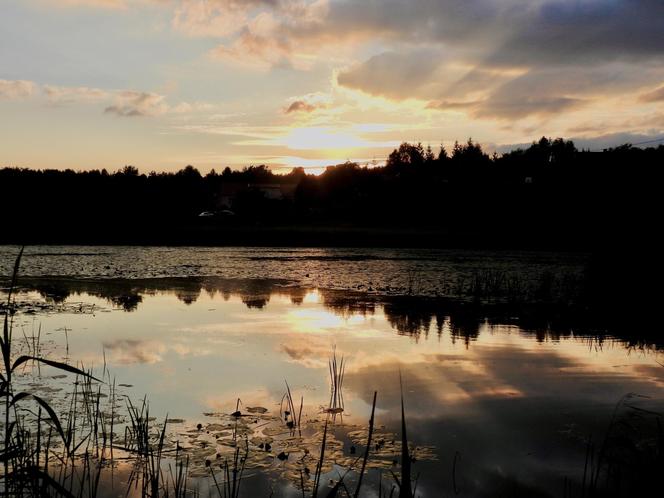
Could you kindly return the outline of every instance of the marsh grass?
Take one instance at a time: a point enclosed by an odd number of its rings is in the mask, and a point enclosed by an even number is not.
[[[82,498],[93,498],[98,495],[102,472],[114,465],[114,448],[135,456],[134,469],[129,478],[127,492],[132,486],[139,489],[142,497],[178,497],[187,495],[187,465],[181,463],[181,455],[176,448],[174,463],[176,470],[169,466],[169,475],[165,477],[163,470],[166,422],[156,436],[150,423],[149,410],[146,400],[137,408],[128,400],[126,410],[130,423],[125,426],[124,446],[116,443],[115,424],[121,416],[118,412],[115,381],[111,379],[104,362],[102,377],[108,376],[107,382],[98,379],[88,370],[45,358],[40,355],[41,328],[30,337],[23,334],[28,355],[17,355],[14,351],[13,316],[16,310],[13,300],[22,253],[21,249],[16,259],[4,309],[3,332],[0,342],[3,370],[0,374],[0,395],[4,400],[3,447],[0,454],[3,469],[0,491],[6,496],[58,496]],[[40,372],[41,365],[74,375],[73,390],[65,409],[58,414],[51,402],[32,391],[17,388],[16,375],[28,368]]]
[[[287,427],[293,432],[297,429],[301,437],[301,419],[304,401],[303,395],[301,397],[299,407],[296,412],[296,406],[291,391],[290,387],[287,381],[285,381],[286,388],[286,392],[282,397],[280,405],[280,415],[286,423]],[[284,409],[284,402],[286,402],[286,409]]]
[[[200,495],[197,488],[191,488],[189,455],[176,441],[174,445],[167,438],[168,417],[159,424],[150,414],[147,396],[136,405],[127,397],[124,406],[119,404],[115,381],[106,368],[105,354],[101,380],[95,377],[92,371],[40,357],[41,329],[23,337],[28,354],[16,357],[12,350],[13,312],[12,301],[20,260],[19,254],[10,288],[1,343],[4,367],[1,394],[5,401],[4,447],[0,455],[5,470],[2,476],[2,490],[6,496],[56,496],[70,498],[94,498],[98,496],[103,473],[121,461],[127,462],[130,468],[124,493],[149,498],[192,498]],[[330,385],[330,398],[322,433],[322,439],[314,473],[309,477],[312,498],[344,496],[358,498],[361,494],[373,437],[377,393],[374,393],[367,443],[363,456],[355,459],[331,487],[327,485],[327,448],[331,428],[336,416],[344,411],[343,386],[346,362],[343,356],[338,358],[335,349],[329,361]],[[212,490],[221,498],[239,498],[249,455],[249,443],[246,437],[238,440],[237,423],[243,415],[240,411],[241,402],[238,397],[236,412],[230,415],[236,422],[233,432],[234,452],[222,462],[205,461],[205,466],[214,485]],[[73,390],[58,414],[50,402],[28,391],[16,392],[13,375],[20,369],[30,368],[38,372],[42,366],[58,369],[74,376]],[[282,398],[280,414],[294,438],[295,430],[302,439],[303,395],[297,406],[289,383],[285,382],[286,392]],[[349,489],[346,477],[352,473],[359,476],[353,492]],[[300,474],[303,496],[305,488],[304,475]]]
[[[345,408],[343,394],[343,384],[345,373],[345,361],[343,356],[337,360],[336,347],[333,350],[333,356],[328,361],[330,381],[330,398],[327,412],[332,415],[334,421],[337,415],[341,415],[343,421],[343,413]]]
[[[91,493],[95,493],[99,480],[99,451],[94,465],[89,450],[91,432],[82,434],[76,423],[81,402],[88,407],[87,400],[81,400],[78,390],[74,391],[65,425],[48,401],[29,390],[18,390],[14,375],[27,366],[44,365],[77,376],[76,386],[81,385],[91,390],[93,382],[101,382],[83,369],[38,356],[40,333],[30,341],[25,336],[31,354],[16,356],[14,350],[13,317],[15,310],[13,298],[17,283],[23,248],[16,257],[7,296],[0,347],[4,371],[0,375],[0,395],[4,400],[3,448],[0,452],[0,459],[3,465],[2,486],[5,495],[22,496],[26,494],[35,494],[47,495],[52,492],[67,496],[72,495],[75,481],[79,490],[87,489]],[[83,453],[82,469],[78,469],[77,453],[87,441],[88,445]],[[83,431],[99,423],[98,416],[86,419],[94,424],[84,423]],[[54,456],[58,470],[57,475],[49,473],[49,467]]]
[[[475,302],[495,303],[500,302],[518,305],[532,303],[581,303],[585,297],[586,289],[586,283],[582,274],[565,271],[555,272],[546,270],[531,278],[527,278],[522,274],[492,269],[480,269],[473,272],[470,277],[459,276],[452,288],[455,297],[459,298],[470,299]]]

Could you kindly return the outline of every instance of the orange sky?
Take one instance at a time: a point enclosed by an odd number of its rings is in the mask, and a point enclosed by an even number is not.
[[[543,135],[573,138],[582,146],[593,148],[660,138],[664,133],[664,29],[664,3],[652,0],[360,0],[4,0],[0,24],[0,166],[115,169],[131,163],[142,171],[178,169],[191,163],[203,171],[263,163],[282,170],[296,165],[313,169],[347,160],[380,161],[401,141],[419,141],[436,147],[472,137],[490,151],[529,142]]]

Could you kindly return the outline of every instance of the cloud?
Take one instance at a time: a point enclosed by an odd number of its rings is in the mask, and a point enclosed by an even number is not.
[[[281,4],[280,0],[182,0],[175,10],[172,22],[173,28],[189,36],[218,37],[223,37],[237,33],[243,29],[253,18],[260,18],[264,8],[275,9]]]
[[[107,104],[104,110],[104,114],[113,114],[123,117],[158,116],[168,113],[175,114],[191,114],[212,111],[217,106],[206,102],[181,102],[171,106],[167,101],[165,96],[157,93],[131,90],[109,90],[84,86],[78,87],[59,86],[46,84],[42,85],[26,80],[0,80],[0,99],[13,100],[45,97],[48,104],[53,107],[59,107],[80,104]]]
[[[426,106],[427,109],[444,110],[459,110],[468,109],[472,108],[477,105],[476,101],[465,102],[443,101],[430,101]]]
[[[421,50],[407,53],[386,52],[375,56],[360,64],[339,73],[337,79],[339,84],[346,87],[360,90],[375,95],[399,98],[406,98],[410,96],[421,96],[427,93],[427,88],[436,74],[439,62],[435,59],[435,54],[428,50]]]
[[[585,99],[578,97],[579,93],[583,94],[585,89],[584,84],[578,81],[570,82],[566,74],[563,78],[555,71],[543,70],[545,71],[531,71],[523,75],[510,80],[489,93],[488,97],[473,107],[473,115],[480,117],[507,119],[518,119],[533,115],[543,116],[556,114],[583,106],[587,103]]]
[[[219,37],[222,42],[208,53],[215,59],[261,69],[269,69],[275,67],[306,69],[311,68],[326,49],[331,53],[338,53],[343,43],[343,38],[318,29],[320,22],[324,20],[329,4],[328,0],[252,0],[245,2],[222,0],[201,1],[193,0],[183,3],[174,16],[173,27],[191,36]],[[324,44],[314,41],[318,34],[327,40]]]
[[[585,103],[582,100],[568,97],[558,96],[549,97],[535,96],[506,95],[502,97],[493,97],[477,106],[474,115],[480,117],[507,119],[518,119],[533,115],[542,116],[559,114],[561,112],[581,107]]]
[[[319,93],[314,93],[299,97],[298,97],[293,100],[285,107],[283,112],[286,114],[301,113],[312,113],[320,109],[326,109],[332,106],[332,99],[330,95]]]
[[[552,116],[578,110],[583,107],[621,97],[631,100],[634,91],[648,81],[660,81],[662,70],[657,68],[647,69],[621,63],[613,63],[603,66],[594,67],[538,68],[510,75],[498,73],[493,82],[487,80],[483,91],[478,91],[473,81],[477,77],[475,69],[471,78],[465,78],[451,85],[442,85],[441,90],[442,95],[460,95],[465,100],[452,100],[445,98],[430,101],[427,105],[428,109],[465,111],[472,116],[481,118],[517,120],[531,116]],[[642,102],[645,98],[656,99],[658,90],[641,97]]]
[[[59,104],[79,102],[84,101],[91,102],[104,100],[109,98],[111,94],[108,91],[97,88],[81,87],[64,87],[60,86],[44,85],[41,89],[51,103]]]
[[[157,5],[168,6],[180,0],[36,0],[40,3],[59,8],[74,8],[79,7],[121,10],[128,9],[132,7],[139,7],[145,5]]]
[[[34,82],[23,80],[6,80],[0,79],[0,98],[9,100],[26,98],[31,96],[35,93],[37,86]]]
[[[210,111],[214,110],[216,106],[212,104],[204,102],[195,102],[191,103],[187,102],[182,102],[174,106],[169,108],[169,113],[180,114],[184,114]]]
[[[183,0],[174,14],[173,27],[190,35],[216,37],[221,41],[209,54],[215,59],[264,70],[276,67],[304,70],[326,63],[340,68],[335,81],[341,87],[396,101],[415,99],[423,100],[422,108],[461,111],[477,118],[518,120],[534,116],[543,117],[569,113],[606,97],[627,95],[662,78],[661,61],[664,55],[663,4],[660,0],[601,1],[535,0],[525,3],[520,0],[345,0],[206,0]],[[302,99],[290,102],[284,113],[310,115],[319,107]],[[646,97],[659,100],[658,93]],[[359,61],[358,54],[369,54]]]
[[[221,45],[210,51],[211,57],[216,59],[230,61],[242,65],[264,69],[268,69],[276,66],[287,67],[294,67],[291,60],[291,47],[289,43],[285,41],[277,39],[272,39],[253,32],[246,27],[235,41],[228,45]]]
[[[657,102],[664,101],[664,85],[656,90],[643,94],[639,97],[639,101],[648,103],[653,102]]]
[[[652,0],[635,0],[628,2],[574,2],[566,0],[536,0],[525,5],[514,0],[499,2],[492,0],[430,0],[363,2],[350,0],[345,2],[329,2],[324,18],[304,23],[285,22],[271,29],[292,46],[308,44],[321,50],[334,41],[354,40],[359,45],[365,42],[388,48],[399,48],[374,55],[341,71],[337,79],[339,85],[374,95],[399,100],[415,98],[429,101],[429,108],[473,110],[473,116],[519,119],[529,116],[563,114],[588,104],[598,94],[626,95],[656,78],[658,63],[664,54],[664,33],[660,21],[664,15],[664,3]],[[465,103],[484,101],[476,107]],[[541,89],[526,80],[537,81]],[[524,95],[518,88],[529,90]]]
[[[106,8],[115,9],[126,8],[131,0],[40,0],[44,3],[58,7],[87,7]]]
[[[287,114],[298,112],[305,112],[309,113],[314,111],[317,107],[305,101],[301,100],[296,100],[289,105],[284,111]]]
[[[293,47],[299,47],[306,41],[319,49],[324,45],[334,45],[348,40],[437,45],[443,53],[453,50],[475,60],[498,65],[517,65],[568,64],[575,61],[596,63],[621,58],[661,56],[664,49],[664,32],[661,28],[664,6],[659,0],[634,0],[627,2],[606,1],[534,0],[525,5],[519,0],[412,0],[408,2],[397,0],[372,1],[358,0],[313,2],[286,0],[280,2],[259,2],[263,9],[245,8],[242,15],[251,23],[267,12],[272,13],[271,36],[288,40]],[[221,12],[237,12],[226,2],[207,2]],[[269,33],[254,31],[264,36]]]
[[[658,0],[589,1],[549,0],[529,12],[523,24],[515,25],[511,35],[489,58],[490,62],[502,64],[548,65],[552,64],[567,65],[571,63],[599,65],[616,60],[629,60],[662,59],[664,55],[664,31],[660,20],[664,17],[664,3]]]
[[[51,4],[130,8],[161,3],[174,31],[184,36],[210,38],[190,45],[204,49],[212,61],[239,66],[238,79],[246,77],[242,69],[267,71],[279,67],[276,78],[290,70],[313,72],[298,82],[298,92],[316,92],[315,81],[331,81],[336,93],[331,102],[321,103],[304,96],[294,96],[277,110],[280,115],[270,124],[299,121],[317,129],[331,129],[357,121],[357,115],[403,124],[400,133],[420,127],[440,127],[445,134],[462,133],[471,126],[495,141],[505,141],[507,133],[522,133],[515,141],[526,139],[525,130],[547,121],[557,133],[583,121],[611,121],[603,114],[608,106],[620,106],[622,118],[636,121],[635,114],[647,104],[664,101],[664,30],[660,29],[664,13],[664,2],[656,0],[438,0],[199,0],[52,0]],[[107,114],[129,117],[196,113],[196,104],[171,102],[158,93],[108,91],[107,99],[99,98]],[[94,102],[96,97],[82,89],[45,93],[52,103]],[[653,115],[636,127],[623,130],[645,133],[662,121],[660,116]],[[216,125],[186,122],[190,125],[219,132]],[[339,103],[339,94],[356,99]],[[466,114],[468,119],[461,122],[458,113]]]
[[[155,93],[128,91],[123,91],[117,95],[115,104],[105,108],[104,112],[107,114],[115,114],[122,117],[154,116],[163,114],[168,111],[169,107],[165,101],[165,97]]]

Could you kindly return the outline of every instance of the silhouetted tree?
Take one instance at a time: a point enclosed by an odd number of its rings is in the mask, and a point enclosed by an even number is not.
[[[320,176],[308,175],[303,168],[294,168],[283,176],[264,165],[252,165],[237,171],[225,166],[219,175],[214,170],[204,176],[191,164],[174,173],[151,171],[148,176],[129,165],[116,172],[8,168],[0,169],[0,210],[10,213],[3,232],[5,240],[17,234],[37,237],[44,232],[81,235],[95,230],[100,240],[139,236],[149,229],[169,232],[173,226],[197,226],[199,212],[221,210],[222,192],[237,191],[237,224],[270,221],[298,224],[324,223],[363,226],[443,228],[451,233],[473,234],[485,240],[571,241],[611,241],[611,235],[625,239],[656,225],[652,215],[660,210],[656,205],[664,156],[664,146],[641,149],[627,144],[600,152],[579,151],[570,140],[543,137],[527,147],[490,157],[477,142],[455,143],[449,155],[442,145],[436,158],[429,145],[403,143],[390,154],[384,167],[369,167],[350,162],[326,168]],[[293,199],[267,199],[259,189],[266,184],[287,184],[295,191]]]

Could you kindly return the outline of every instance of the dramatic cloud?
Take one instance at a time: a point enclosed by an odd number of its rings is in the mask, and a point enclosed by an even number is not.
[[[429,109],[467,110],[477,117],[509,119],[559,114],[578,109],[592,100],[589,90],[603,92],[608,88],[614,95],[633,91],[652,81],[650,74],[641,74],[640,61],[661,61],[664,54],[663,2],[654,0],[605,1],[537,0],[526,3],[515,0],[388,0],[368,2],[364,0],[259,0],[244,2],[230,0],[183,1],[174,18],[174,26],[190,34],[225,38],[211,53],[214,57],[263,68],[278,67],[310,68],[313,62],[324,60],[331,49],[351,63],[338,73],[338,85],[369,94],[399,100],[414,98],[429,101]],[[386,49],[361,61],[355,59],[361,48],[374,46]],[[316,108],[307,102],[293,102],[289,112],[310,112]],[[547,72],[555,84],[541,85]],[[617,79],[625,83],[620,89],[613,83]],[[627,78],[619,72],[634,72]]]
[[[35,92],[36,86],[34,82],[23,80],[6,80],[0,79],[0,98],[7,99],[17,99],[29,97]]]
[[[364,91],[376,95],[398,98],[407,98],[411,96],[421,97],[426,94],[435,78],[439,63],[436,59],[436,54],[429,51],[420,51],[409,53],[396,53],[390,52],[377,55],[362,63],[340,73],[337,78],[340,85]]]
[[[531,11],[522,24],[510,24],[511,34],[506,41],[489,59],[495,63],[512,65],[517,64],[533,65],[579,63],[597,65],[619,59],[630,61],[652,59],[661,60],[664,55],[664,32],[661,21],[664,17],[664,3],[658,0],[644,0],[604,1],[594,0],[582,1],[559,0],[543,2],[540,7]]]
[[[479,117],[513,119],[517,119],[532,115],[537,115],[542,116],[556,114],[563,111],[580,107],[584,103],[581,100],[567,97],[518,96],[506,95],[507,96],[495,98],[495,96],[478,106],[475,115]]]
[[[523,142],[538,134],[590,137],[624,133],[647,136],[664,134],[664,28],[664,2],[659,0],[265,0],[12,0],[6,17],[42,26],[40,34],[27,44],[11,29],[3,29],[5,45],[21,47],[21,56],[4,55],[5,80],[0,80],[0,104],[16,113],[16,101],[34,101],[45,105],[28,105],[36,121],[47,106],[64,116],[67,108],[88,106],[106,118],[152,116],[154,125],[182,137],[182,141],[167,141],[168,147],[183,147],[179,157],[194,156],[205,142],[206,156],[220,163],[231,157],[233,166],[273,157],[275,162],[311,164],[348,158],[385,158],[389,144],[405,140],[447,144],[470,136],[495,144]],[[43,85],[9,78],[23,73],[28,80],[34,73],[71,86]],[[71,27],[71,15],[86,34],[74,41],[61,30]],[[103,46],[85,40],[84,36],[110,41]],[[379,126],[370,132],[360,128],[368,124]],[[73,111],[69,116],[73,122],[81,115]],[[107,72],[95,63],[110,65]]]
[[[474,107],[474,114],[479,117],[517,119],[532,115],[551,115],[579,107],[584,104],[584,100],[575,96],[583,89],[579,83],[571,84],[568,80],[562,81],[554,71],[533,71],[509,81],[490,93],[488,97]]]
[[[108,114],[115,114],[119,116],[126,117],[153,116],[163,114],[168,111],[169,108],[165,101],[165,97],[155,93],[128,91],[124,91],[119,94],[116,99],[116,104],[106,107],[104,112]]]

